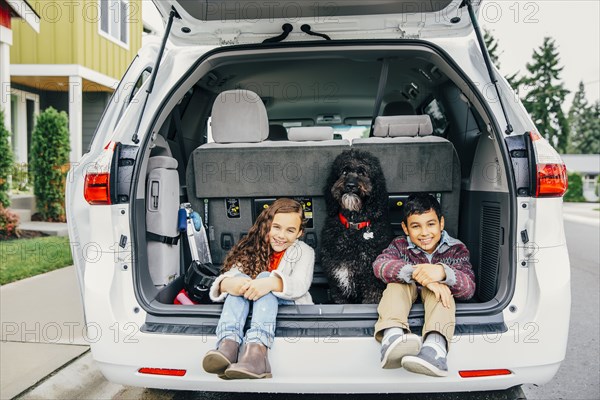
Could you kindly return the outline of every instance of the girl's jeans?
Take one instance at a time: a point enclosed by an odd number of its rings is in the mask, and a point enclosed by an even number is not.
[[[279,305],[293,305],[295,301],[280,299],[270,292],[254,302],[250,328],[247,331],[244,339],[243,329],[248,315],[251,301],[241,296],[227,295],[218,324],[216,332],[218,340],[217,347],[223,339],[227,338],[241,344],[245,341],[247,343],[261,343],[270,349],[274,341],[276,317]],[[271,275],[267,272],[263,272],[258,275],[256,279],[268,278]],[[246,276],[248,275],[240,274],[236,276]]]

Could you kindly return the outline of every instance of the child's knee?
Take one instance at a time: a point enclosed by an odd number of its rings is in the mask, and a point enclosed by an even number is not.
[[[271,276],[270,272],[264,271],[260,273],[256,278],[256,279],[260,279],[267,278]]]

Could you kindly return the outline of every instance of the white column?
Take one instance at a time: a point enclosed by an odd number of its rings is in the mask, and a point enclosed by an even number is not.
[[[69,76],[69,121],[70,143],[71,148],[70,157],[70,162],[76,162],[82,157],[82,112],[83,106],[82,91],[82,80],[81,76]]]
[[[10,44],[4,41],[5,40],[4,36],[5,31],[0,29],[3,34],[2,40],[0,40],[0,107],[4,113],[4,126],[10,133],[12,124],[11,123],[10,78]],[[3,28],[7,31],[9,29]]]
[[[17,100],[15,104],[16,108],[15,112],[16,116],[16,126],[14,126],[13,140],[15,140],[15,161],[19,163],[27,163],[28,159],[27,130],[27,106],[25,93],[21,91],[16,91],[16,96]]]

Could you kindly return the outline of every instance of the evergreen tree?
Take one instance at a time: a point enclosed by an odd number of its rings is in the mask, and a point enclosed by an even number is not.
[[[66,112],[59,112],[50,106],[38,116],[32,135],[31,156],[31,166],[34,173],[34,193],[36,197],[36,204],[42,221],[59,222],[65,222],[65,179],[68,169],[70,146],[69,142],[68,119]]]
[[[587,108],[582,119],[580,141],[578,147],[579,151],[584,154],[596,154],[600,153],[600,101],[596,101],[594,104]]]
[[[583,82],[580,82],[578,91],[575,94],[569,113],[568,118],[571,132],[571,136],[569,144],[569,153],[580,154],[592,154],[600,152],[600,127],[599,104],[597,101],[594,105],[589,105],[586,98],[585,88]]]
[[[567,119],[561,107],[564,102],[566,96],[569,92],[561,81],[559,75],[563,68],[558,66],[559,62],[558,50],[553,39],[546,37],[542,46],[533,52],[533,61],[526,65],[528,73],[520,82],[524,87],[526,93],[523,99],[523,104],[531,116],[539,131],[560,154],[567,151],[569,136],[569,127]]]

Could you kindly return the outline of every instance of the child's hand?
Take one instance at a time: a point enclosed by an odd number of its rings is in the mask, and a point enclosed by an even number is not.
[[[282,282],[280,278],[276,277],[269,277],[267,278],[257,279],[247,282],[242,286],[241,290],[243,294],[246,299],[254,301],[259,299],[265,295],[272,291],[281,291]]]
[[[450,303],[452,296],[451,292],[448,286],[444,284],[437,282],[433,282],[425,286],[435,294],[437,301],[441,301],[443,306],[446,308],[450,308]]]
[[[244,290],[241,290],[246,283],[251,281],[251,279],[247,277],[243,276],[237,277],[230,277],[226,278],[221,281],[220,288],[221,292],[225,292],[236,296],[240,296],[244,294]]]
[[[412,274],[413,279],[422,285],[427,287],[430,283],[435,282],[443,281],[446,277],[445,271],[443,266],[439,264],[418,264],[413,266],[415,268]]]

